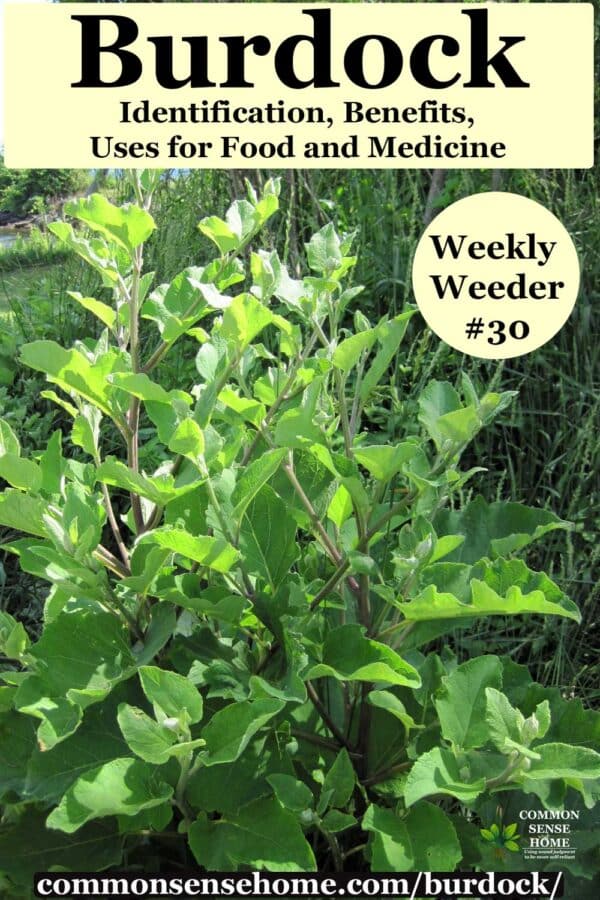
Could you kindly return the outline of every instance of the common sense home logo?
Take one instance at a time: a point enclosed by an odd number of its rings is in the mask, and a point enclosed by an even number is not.
[[[572,830],[577,827],[579,812],[575,810],[537,810],[521,810],[518,816],[519,822],[506,825],[496,823],[480,830],[482,839],[493,847],[498,855],[502,856],[503,851],[522,852],[525,859],[573,859],[575,855]]]
[[[573,830],[576,830],[580,814],[578,810],[520,810],[519,819],[524,829],[525,839],[523,850],[525,859],[573,859],[575,855],[575,847],[573,843]]]

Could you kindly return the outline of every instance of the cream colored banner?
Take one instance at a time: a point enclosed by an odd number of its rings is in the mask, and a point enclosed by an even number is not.
[[[9,167],[347,168],[583,168],[593,166],[593,7],[586,3],[403,3],[271,3],[77,4],[5,5],[5,161]]]

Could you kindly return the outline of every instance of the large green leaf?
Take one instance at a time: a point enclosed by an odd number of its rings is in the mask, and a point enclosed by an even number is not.
[[[262,197],[251,196],[251,200],[235,200],[227,210],[225,220],[212,216],[203,219],[199,224],[198,229],[213,241],[218,247],[222,255],[238,250],[247,242],[278,209],[278,200],[279,186],[277,181],[269,180],[263,189]]]
[[[116,373],[108,377],[111,384],[128,394],[146,402],[170,404],[173,398],[181,399],[185,397],[189,406],[192,402],[192,397],[181,391],[167,391],[158,383],[153,381],[146,375],[142,373],[131,373]]]
[[[343,257],[340,240],[332,223],[328,223],[311,237],[310,241],[306,246],[308,263],[311,269],[322,275],[328,276],[341,265]]]
[[[113,308],[102,302],[90,297],[85,297],[80,292],[70,291],[66,291],[67,295],[82,307],[95,315],[105,326],[114,331],[117,316],[116,312]]]
[[[491,615],[511,615],[536,613],[557,615],[580,621],[580,611],[545,574],[531,571],[522,560],[509,560],[499,559],[491,563],[485,559],[472,569],[469,585],[470,602],[464,602],[453,594],[439,591],[435,585],[429,585],[414,599],[402,605],[402,611],[407,620],[418,621],[467,618]]]
[[[279,467],[286,453],[284,447],[267,451],[243,469],[232,495],[232,503],[234,507],[234,516],[236,520],[240,520],[248,505],[256,495],[275,473]]]
[[[305,677],[309,679],[329,676],[341,681],[351,681],[384,682],[416,688],[421,682],[417,671],[388,646],[366,637],[360,625],[345,625],[330,631],[326,638],[323,650],[323,662],[313,667]]]
[[[89,771],[79,777],[67,791],[56,808],[47,819],[48,827],[72,834],[90,820],[117,815],[133,816],[143,810],[159,806],[168,801],[173,793],[173,788],[165,782],[156,766],[131,758],[126,757],[113,760]]]
[[[342,484],[340,484],[332,498],[327,510],[327,517],[340,529],[352,514],[353,510],[352,498],[346,487]]]
[[[487,424],[512,402],[515,392],[506,392],[502,394],[488,393],[479,399],[470,381],[463,376],[463,386],[465,395],[469,401],[467,405],[463,405],[456,390],[447,382],[431,381],[419,397],[419,419],[425,427],[439,450],[450,444],[454,451],[461,450],[471,439],[483,425]]]
[[[73,391],[93,403],[110,417],[114,412],[110,393],[111,388],[99,367],[91,362],[76,349],[66,350],[57,343],[49,340],[41,340],[24,345],[20,352],[21,361],[26,365],[49,376],[49,380],[57,384],[67,392]]]
[[[51,496],[60,493],[62,482],[66,469],[66,461],[62,454],[62,431],[54,431],[48,440],[46,448],[39,459],[39,463],[42,476],[42,480],[41,491],[48,496]],[[100,419],[100,412],[96,411]],[[88,409],[94,409],[88,405]]]
[[[333,480],[331,472],[310,451],[296,450],[294,454],[294,467],[295,473],[304,493],[319,516],[324,516],[330,499],[329,488]],[[286,475],[280,467],[273,477],[270,484],[286,505],[287,509],[302,526],[310,531],[311,525],[309,517],[302,503]]]
[[[415,310],[409,310],[388,321],[381,322],[377,327],[377,339],[379,343],[379,347],[370,365],[367,369],[360,385],[360,399],[364,404],[386,373],[394,357],[399,350],[399,346],[405,334],[410,319],[414,314]]]
[[[96,475],[98,481],[113,486],[135,493],[161,507],[194,489],[195,483],[189,483],[177,488],[173,476],[165,474],[151,477],[135,472],[126,465],[114,458],[110,457],[97,468]]]
[[[220,252],[224,255],[237,249],[240,243],[240,237],[236,235],[226,222],[216,216],[211,216],[203,219],[198,226],[199,230],[213,241],[217,246]]]
[[[412,730],[420,730],[425,726],[416,723],[412,716],[408,713],[404,704],[396,695],[389,691],[378,690],[368,693],[367,702],[378,708],[383,709],[392,715],[404,725],[407,734]]]
[[[470,441],[480,429],[482,424],[475,408],[471,406],[467,406],[449,413],[439,418],[436,423],[437,430],[441,436],[441,447],[449,442],[459,448]]]
[[[8,453],[19,456],[21,452],[20,444],[18,439],[9,423],[5,420],[0,418],[0,457]]]
[[[87,609],[79,609],[69,613],[64,613],[46,626],[41,638],[29,651],[33,659],[32,672],[20,683],[14,705],[23,712],[42,720],[38,730],[38,739],[43,750],[50,748],[73,732],[81,722],[83,708],[104,698],[115,684],[127,677],[132,672],[134,661],[130,648],[127,631],[114,614]]]
[[[328,802],[330,806],[342,808],[349,802],[356,784],[356,774],[346,748],[342,748],[324,779],[322,792],[324,796],[331,792]]]
[[[86,238],[82,237],[80,231],[75,231],[71,224],[61,221],[56,221],[48,224],[48,230],[89,264],[100,276],[104,286],[113,289],[122,277],[119,268],[120,263],[127,264],[126,253],[120,246],[112,245],[102,236]]]
[[[212,311],[226,308],[232,299],[221,294],[215,285],[210,283],[209,271],[198,267],[189,267],[174,277],[170,284],[160,286],[152,292],[142,307],[142,317],[155,321],[165,342],[173,342],[179,337],[187,332],[201,319]],[[239,276],[229,283],[235,283]],[[229,270],[235,267],[229,266]]]
[[[24,796],[31,801],[57,802],[76,779],[86,772],[112,760],[126,755],[129,751],[117,725],[116,714],[117,708],[132,682],[128,682],[117,687],[103,702],[95,704],[85,711],[83,722],[76,732],[58,745],[48,750],[35,749],[28,763]],[[22,721],[33,722],[29,716],[20,716]]]
[[[549,511],[531,507],[516,502],[496,501],[489,504],[482,496],[478,496],[461,510],[443,510],[436,516],[434,524],[439,535],[460,534],[465,535],[465,540],[452,554],[447,557],[449,561],[468,563],[472,564],[486,556],[495,557],[506,556],[517,552],[556,529],[564,529],[569,527],[569,523],[563,521]]]
[[[203,764],[209,766],[232,762],[240,756],[253,736],[276,715],[284,708],[285,702],[274,699],[265,699],[252,702],[246,701],[229,704],[215,714],[202,731],[202,736],[206,742],[206,750],[201,753]]]
[[[276,797],[283,807],[292,811],[298,813],[310,808],[313,803],[313,794],[305,783],[289,775],[283,774],[271,774],[266,779],[273,789]]]
[[[138,644],[134,650],[136,661],[140,667],[151,663],[170,640],[176,630],[177,617],[176,612],[169,604],[154,604],[150,612],[150,621],[146,629],[143,645]]]
[[[74,549],[74,556],[81,561],[83,555],[96,549],[101,540],[103,528],[106,521],[106,511],[99,495],[92,493],[80,484],[74,483],[66,485],[63,490],[65,501],[61,511],[62,515],[62,523],[69,537],[70,542]]]
[[[532,752],[527,749],[532,742],[545,736],[550,726],[551,716],[548,700],[543,701],[537,705],[534,712],[530,717],[526,718],[519,709],[512,706],[507,696],[499,691],[491,687],[486,689],[486,721],[492,743],[502,752],[506,753],[515,749],[532,759],[539,759],[538,751]]]
[[[522,560],[513,559],[509,560],[498,559],[490,565],[484,561],[472,569],[471,592],[473,606],[482,609],[488,608],[500,611],[504,604],[505,614],[525,612],[559,615],[581,622],[581,616],[577,606],[569,600],[557,585],[543,573],[534,572],[528,568]]]
[[[394,445],[386,445],[362,446],[354,449],[353,454],[357,462],[364,467],[377,479],[385,483],[400,471],[405,462],[412,458],[418,450],[417,445],[407,442]]]
[[[312,851],[304,836],[295,814],[284,809],[275,798],[257,799],[233,815],[228,815],[216,821],[210,821],[205,818],[200,819],[191,826],[189,834],[190,846],[197,862],[209,871],[226,871],[236,870],[241,866],[278,872],[316,871],[316,862]]]
[[[6,481],[13,487],[23,491],[30,491],[35,494],[41,488],[42,482],[42,473],[39,466],[34,462],[12,453],[6,453],[0,456],[0,477]]]
[[[334,351],[332,361],[335,367],[340,369],[344,372],[349,372],[358,362],[362,355],[366,351],[370,351],[377,338],[377,328],[373,328],[352,335],[340,342]]]
[[[93,230],[98,232],[108,239],[116,242],[131,254],[142,243],[148,238],[156,226],[150,214],[140,207],[132,204],[127,204],[123,206],[116,206],[101,194],[95,193],[88,197],[69,202],[65,207],[65,212],[69,215],[80,220]]]
[[[489,729],[485,716],[487,700],[486,695],[486,688],[500,689],[502,682],[502,664],[497,656],[481,656],[468,661],[459,666],[449,675],[442,678],[442,688],[437,694],[434,701],[441,725],[443,738],[452,742],[456,747],[467,749],[483,746],[489,738]]]
[[[0,525],[42,537],[47,537],[47,531],[44,522],[44,516],[47,511],[47,502],[41,498],[30,496],[14,489],[7,489],[0,494]]]
[[[159,764],[165,763],[170,757],[172,748],[177,742],[177,736],[173,730],[166,728],[151,718],[142,710],[128,704],[120,704],[118,712],[118,723],[127,746],[135,755],[148,762]]]
[[[429,802],[421,802],[410,810],[407,816],[401,818],[390,810],[374,805],[369,806],[362,820],[362,830],[372,833],[369,841],[372,871],[380,872],[435,871],[452,872],[462,857],[461,847],[453,824],[443,810]]]
[[[366,518],[370,509],[370,500],[365,488],[356,462],[339,453],[333,453],[326,447],[321,444],[313,444],[308,451],[332,474],[347,491],[351,498],[354,507]]]
[[[143,690],[147,698],[153,705],[156,717],[159,721],[165,717],[177,717],[184,711],[188,713],[190,723],[196,723],[201,720],[203,713],[203,705],[202,696],[189,679],[175,672],[153,666],[142,666],[138,672]]]
[[[485,779],[479,778],[467,781],[459,768],[459,764],[450,750],[437,747],[421,755],[412,767],[406,781],[404,795],[406,805],[411,806],[425,797],[440,794],[450,795],[467,804],[475,800],[483,791],[485,787]]]
[[[204,434],[194,419],[187,418],[182,420],[176,428],[169,442],[168,446],[171,451],[187,458],[197,465],[203,456],[205,449],[205,443]]]
[[[28,649],[30,645],[29,638],[22,623],[17,621],[13,616],[0,610],[0,652],[11,660],[21,660]],[[4,545],[8,550],[10,545]]]
[[[440,419],[461,410],[462,406],[459,395],[451,384],[434,380],[429,383],[423,391],[419,399],[419,419],[425,427],[439,449],[443,444],[448,436],[439,425]]]
[[[195,536],[182,529],[164,526],[146,534],[137,542],[153,544],[162,547],[214,570],[223,573],[229,570],[239,557],[239,552],[230,544],[222,539],[206,536]]]
[[[196,748],[203,745],[204,741],[200,739],[193,741],[179,741],[177,731],[178,724],[177,719],[166,718],[160,723],[151,718],[142,710],[128,704],[120,704],[118,711],[118,720],[121,731],[129,749],[143,760],[159,765],[165,763],[173,756],[180,756],[187,755]],[[175,728],[168,727],[174,722]]]
[[[273,322],[273,315],[269,309],[249,293],[243,293],[236,296],[223,314],[223,320],[219,333],[220,337],[235,344],[236,349],[239,353],[248,346],[251,342],[265,327]]]
[[[304,391],[300,405],[295,408],[287,410],[277,419],[274,438],[277,446],[289,448],[302,448],[310,444],[318,444],[323,442],[323,433],[315,420],[317,406],[322,385],[322,378],[315,378]]]
[[[0,799],[4,798],[7,793],[13,792],[20,796],[24,793],[26,780],[28,760],[35,748],[35,733],[34,724],[30,717],[21,715],[13,710],[0,713]]]
[[[201,766],[192,773],[186,791],[186,800],[195,809],[210,813],[217,812],[222,815],[233,814],[250,802],[259,798],[272,796],[273,790],[265,778],[265,772],[274,770],[270,767],[270,754],[265,751],[265,742],[261,735],[257,735],[240,757],[233,762],[206,768]]]
[[[239,540],[245,569],[251,574],[261,575],[274,591],[289,573],[291,567],[298,556],[298,548],[295,541],[297,526],[282,500],[275,493],[270,486],[264,484],[248,504],[241,522]]]
[[[600,778],[600,754],[591,748],[560,743],[548,743],[535,746],[536,752],[540,755],[540,760],[533,760],[527,774],[527,778],[532,780],[545,779],[596,779]]]
[[[542,703],[548,703],[551,722],[545,736],[549,743],[565,743],[590,747],[600,746],[600,711],[585,708],[581,699],[565,697],[559,688],[547,688],[532,681],[528,671],[524,666],[519,666],[505,659],[504,664],[504,690],[513,704],[516,704],[525,716],[539,715],[539,708]]]
[[[166,508],[164,516],[164,525],[183,527],[190,533],[194,535],[205,535],[208,527],[206,517],[209,501],[206,483],[202,481],[191,491],[171,502]]]
[[[521,729],[525,719],[521,712],[512,706],[506,695],[496,689],[490,687],[486,689],[486,706],[485,717],[491,740],[500,751],[504,750],[507,739],[516,742],[521,742]]]
[[[165,576],[155,590],[157,596],[166,601],[218,621],[233,624],[239,624],[243,612],[248,602],[245,597],[231,593],[225,586],[205,589],[199,586],[197,576],[190,574],[180,576],[174,576],[168,582]]]
[[[100,871],[119,864],[121,860],[123,839],[114,820],[94,822],[84,827],[74,836],[48,829],[45,825],[46,813],[30,807],[14,822],[3,826],[0,832],[0,870],[8,875],[18,884],[24,887],[23,897],[29,897],[34,872],[53,870],[76,871]]]
[[[357,823],[355,816],[340,811],[336,809],[332,809],[327,812],[322,821],[324,830],[332,834],[344,831],[355,826]]]
[[[157,578],[164,570],[164,566],[171,553],[168,549],[157,546],[152,546],[139,542],[134,548],[130,557],[131,576],[122,579],[121,583],[142,596],[146,596],[152,588]]]
[[[221,404],[229,410],[233,411],[243,420],[250,423],[259,429],[266,415],[266,410],[265,405],[255,400],[250,399],[242,395],[237,391],[230,387],[226,387],[218,394],[218,399]]]
[[[83,404],[82,413],[74,416],[71,438],[73,444],[81,448],[95,460],[99,458],[99,450],[100,428],[102,417],[101,411],[90,404]]]

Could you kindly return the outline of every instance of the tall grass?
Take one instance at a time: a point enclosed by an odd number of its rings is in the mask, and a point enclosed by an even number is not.
[[[13,272],[19,269],[25,269],[37,266],[45,266],[56,263],[60,263],[67,259],[69,253],[53,237],[37,228],[32,228],[29,232],[18,235],[13,245],[0,249],[0,272]]]

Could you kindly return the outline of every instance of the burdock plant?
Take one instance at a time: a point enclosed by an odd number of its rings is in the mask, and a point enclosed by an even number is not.
[[[407,398],[393,440],[368,421],[369,403],[386,404],[395,359],[414,311],[370,323],[355,303],[361,288],[343,286],[352,267],[351,240],[327,224],[306,245],[307,276],[294,279],[276,253],[257,249],[259,231],[278,208],[278,182],[233,203],[224,220],[209,216],[198,227],[217,247],[217,256],[159,286],[143,266],[143,245],[156,227],[149,211],[157,173],[134,175],[136,203],[117,207],[99,194],[68,204],[67,215],[78,224],[52,225],[53,233],[97,271],[112,303],[71,293],[100,322],[99,335],[67,349],[44,339],[23,346],[20,363],[47,375],[49,397],[73,422],[32,458],[23,458],[18,438],[4,421],[0,426],[0,523],[13,531],[4,549],[16,555],[23,570],[49,583],[41,635],[34,643],[13,616],[0,612],[0,643],[4,659],[0,692],[0,787],[5,805],[0,851],[6,893],[22,897],[34,871],[150,867],[157,858],[166,870],[197,865],[208,870],[402,871],[500,868],[512,862],[479,834],[501,807],[511,823],[522,806],[581,807],[581,825],[598,794],[597,716],[536,683],[508,656],[482,655],[457,664],[450,636],[488,616],[554,615],[579,621],[578,611],[554,582],[519,558],[530,544],[567,525],[548,511],[476,497],[460,508],[461,489],[479,470],[461,470],[461,455],[473,437],[513,401],[513,393],[480,393],[464,375],[458,385],[433,380],[418,397]],[[185,348],[196,346],[197,382],[168,389],[161,384],[161,363],[185,335]],[[149,471],[141,463],[141,429],[159,458]],[[574,864],[580,876],[592,872],[583,849]]]

